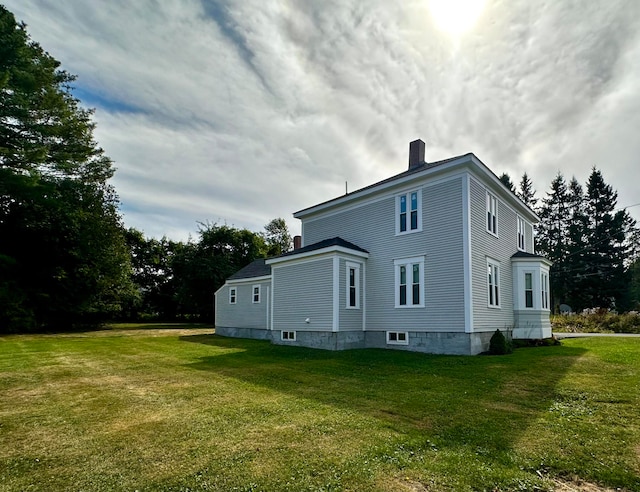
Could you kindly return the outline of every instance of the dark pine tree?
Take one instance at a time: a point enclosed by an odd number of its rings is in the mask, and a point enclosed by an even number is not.
[[[567,254],[566,247],[568,232],[566,219],[567,215],[569,198],[566,184],[562,174],[558,173],[551,183],[550,190],[543,199],[539,212],[541,220],[537,236],[537,250],[553,262],[550,274],[551,278],[550,285],[552,305],[554,309],[561,303],[566,302],[566,278],[568,274],[566,262]]]
[[[633,222],[625,210],[616,211],[617,199],[617,193],[610,185],[606,184],[600,171],[594,167],[588,180],[585,207],[587,222],[586,238],[587,244],[585,255],[585,268],[583,276],[582,290],[589,307],[613,308],[623,296],[626,289],[625,262],[629,249],[626,237],[631,230]]]
[[[533,184],[530,178],[526,172],[523,175],[519,185],[519,189],[516,193],[519,198],[528,206],[533,210],[535,210],[537,205],[538,200],[535,196],[536,192],[533,188]]]

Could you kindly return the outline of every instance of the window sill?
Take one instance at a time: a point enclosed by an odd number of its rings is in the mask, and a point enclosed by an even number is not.
[[[398,236],[410,235],[410,234],[422,232],[424,230],[421,228],[417,229],[402,232],[398,231],[397,230],[395,234],[396,238]]]
[[[497,305],[499,306],[491,305],[486,306],[490,309],[501,309],[501,306]]]
[[[499,238],[498,234],[493,232],[489,230],[486,230],[486,232],[492,236],[496,237],[494,238]]]
[[[419,308],[423,308],[425,307],[424,304],[420,304],[418,305],[395,305],[395,308],[398,309],[408,309]]]

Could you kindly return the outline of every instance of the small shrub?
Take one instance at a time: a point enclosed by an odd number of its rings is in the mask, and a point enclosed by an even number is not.
[[[489,353],[493,355],[501,355],[510,353],[514,350],[511,344],[506,338],[498,328],[492,336],[490,340]]]

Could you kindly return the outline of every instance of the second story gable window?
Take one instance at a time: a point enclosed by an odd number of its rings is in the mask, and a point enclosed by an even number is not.
[[[498,202],[497,198],[493,195],[487,191],[486,199],[487,219],[487,232],[497,236],[498,234]]]
[[[518,250],[522,251],[526,251],[525,234],[525,224],[524,219],[518,216],[517,219],[517,246]]]
[[[421,203],[421,190],[416,190],[398,196],[396,199],[396,234],[403,234],[422,230]]]

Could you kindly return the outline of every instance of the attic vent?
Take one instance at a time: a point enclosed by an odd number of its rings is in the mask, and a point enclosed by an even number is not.
[[[424,164],[425,162],[425,142],[418,138],[417,140],[410,142],[409,165],[409,169],[413,169]]]

